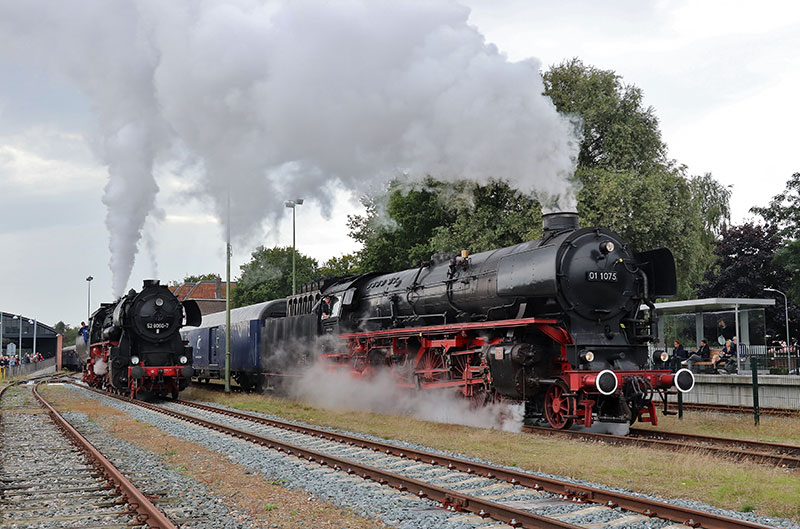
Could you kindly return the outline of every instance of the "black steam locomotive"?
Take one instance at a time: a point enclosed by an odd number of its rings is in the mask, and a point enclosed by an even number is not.
[[[193,373],[191,348],[184,345],[179,332],[183,325],[200,325],[201,315],[198,305],[193,301],[180,302],[170,291],[157,280],[145,280],[140,293],[132,289],[115,303],[102,304],[91,316],[89,335],[89,356],[84,368],[83,379],[88,385],[112,390],[135,398],[140,390],[146,390],[156,395],[170,395],[174,398],[187,386]]]
[[[235,375],[257,386],[267,377],[284,376],[297,368],[285,354],[285,343],[314,335],[327,335],[313,346],[326,363],[365,377],[378,370],[389,370],[400,387],[455,390],[478,403],[501,398],[525,403],[527,421],[545,420],[555,428],[566,428],[577,422],[588,427],[595,421],[632,423],[637,420],[657,424],[654,396],[666,401],[667,390],[690,391],[695,379],[687,369],[676,372],[649,368],[666,360],[664,352],[649,353],[656,323],[651,300],[676,294],[675,262],[667,248],[635,254],[620,236],[604,228],[578,228],[578,217],[573,212],[544,215],[542,239],[473,255],[440,254],[416,268],[390,274],[370,274],[307,285],[299,295],[265,304],[257,321],[235,322],[231,333]],[[210,350],[196,353],[195,364],[207,378],[220,372],[211,365],[202,365],[226,330],[217,324],[186,333],[186,339]],[[318,303],[325,298],[325,309],[320,312]],[[235,355],[238,348],[250,356]],[[652,308],[644,317],[642,306]]]

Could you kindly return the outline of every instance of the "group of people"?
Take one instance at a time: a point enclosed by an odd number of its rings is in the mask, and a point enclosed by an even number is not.
[[[712,352],[706,339],[702,339],[700,345],[696,351],[690,353],[686,351],[680,341],[675,339],[672,359],[676,369],[685,364],[691,370],[696,362],[711,362],[713,369],[719,372],[724,371],[728,371],[727,366],[731,365],[731,362],[736,360],[738,351],[737,339],[734,335],[731,339],[726,339],[721,350],[716,350]]]
[[[43,354],[36,352],[38,353],[26,353],[23,357],[18,359],[16,356],[10,356],[0,355],[0,367],[14,367],[18,365],[23,365],[38,362],[44,360]]]

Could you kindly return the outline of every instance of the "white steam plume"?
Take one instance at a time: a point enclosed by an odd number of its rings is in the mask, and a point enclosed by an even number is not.
[[[428,421],[496,429],[516,432],[521,431],[524,410],[522,404],[501,403],[475,407],[467,400],[458,396],[455,391],[440,390],[418,391],[398,387],[390,372],[380,372],[369,378],[355,378],[349,370],[332,371],[321,362],[315,364],[291,385],[290,391],[294,397],[328,409],[351,409],[396,415],[409,416]]]
[[[104,201],[107,206],[114,290],[118,294],[125,288],[144,224],[158,189],[153,176],[153,167],[179,152],[198,162],[197,186],[216,201],[218,217],[225,219],[226,193],[231,192],[231,229],[240,238],[257,235],[263,220],[276,222],[283,212],[282,198],[299,196],[316,201],[329,212],[335,184],[361,193],[402,172],[418,178],[427,174],[446,180],[504,178],[522,190],[554,196],[569,196],[579,143],[574,123],[558,113],[544,92],[537,59],[512,63],[467,22],[469,10],[452,1],[348,0],[334,2],[237,0],[180,2],[138,0],[58,2],[0,1],[0,54],[37,61],[72,78],[88,95],[99,119],[94,144],[110,171]]]

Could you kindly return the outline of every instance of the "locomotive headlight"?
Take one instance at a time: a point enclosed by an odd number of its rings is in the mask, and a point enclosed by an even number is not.
[[[140,361],[139,357],[137,356],[132,356],[130,359],[131,364],[134,365],[138,365]]]
[[[162,298],[156,298],[155,301],[156,306],[160,307],[163,306],[164,302]]]
[[[589,351],[587,351],[581,355],[582,360],[585,362],[591,363],[594,359],[595,356],[593,352]]]
[[[604,254],[608,254],[614,251],[615,247],[614,243],[610,241],[606,241],[600,244],[600,251]]]
[[[665,351],[664,351],[660,353],[660,358],[662,362],[666,362],[669,358],[669,354]]]
[[[188,360],[189,359],[185,356],[180,356],[179,359],[180,364],[187,364]]]

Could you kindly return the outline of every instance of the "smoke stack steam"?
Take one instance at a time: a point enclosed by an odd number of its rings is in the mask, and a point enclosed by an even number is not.
[[[264,222],[275,223],[283,213],[282,198],[299,196],[316,201],[329,213],[336,186],[361,194],[402,173],[416,179],[429,174],[443,180],[505,178],[521,190],[567,199],[559,206],[574,209],[570,181],[576,165],[579,140],[574,122],[558,113],[544,92],[537,59],[512,63],[467,22],[470,10],[452,1],[347,0],[339,2],[229,0],[216,2],[167,2],[148,0],[54,2],[30,0],[0,3],[0,55],[49,68],[73,80],[89,98],[97,119],[91,138],[96,153],[110,168],[105,197],[115,295],[125,290],[146,220],[151,215],[158,190],[153,170],[175,161],[187,169],[181,176],[214,201],[219,218],[227,219],[225,196],[231,191],[231,232],[241,240],[261,233]]]

